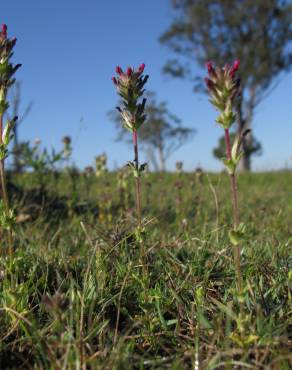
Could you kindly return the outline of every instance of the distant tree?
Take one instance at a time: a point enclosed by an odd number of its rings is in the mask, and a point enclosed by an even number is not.
[[[174,52],[183,57],[184,63],[181,58],[168,61],[164,68],[164,72],[176,77],[189,78],[195,81],[195,90],[202,90],[202,77],[193,74],[193,63],[194,59],[201,67],[208,61],[213,61],[218,65],[222,65],[240,58],[241,64],[240,71],[242,91],[241,97],[238,101],[238,131],[242,131],[250,128],[254,115],[256,107],[273,89],[277,84],[281,75],[291,70],[292,60],[291,42],[292,38],[292,6],[291,2],[276,0],[172,0],[172,5],[177,15],[170,27],[161,37],[160,41],[170,47]],[[242,168],[248,171],[251,167],[251,159],[252,135],[247,135],[243,141],[243,153]]]
[[[13,150],[12,149],[13,155],[13,169],[16,173],[20,173],[22,171],[21,152],[23,145],[19,142],[19,138],[18,129],[20,124],[26,119],[30,112],[32,108],[32,102],[29,102],[25,108],[22,114],[20,114],[21,94],[21,82],[17,81],[13,87],[11,91],[10,100],[10,115],[8,112],[9,119],[17,116],[18,118],[17,122],[13,130],[14,139]],[[11,113],[11,118],[10,116]]]
[[[215,158],[221,160],[221,159],[226,157],[225,141],[225,137],[224,135],[219,138],[217,147],[213,149],[213,154]],[[251,157],[255,155],[260,156],[262,152],[262,147],[260,143],[257,139],[253,137],[253,140],[252,140],[250,145],[248,147],[247,145],[248,155]],[[238,136],[234,133],[230,133],[230,139],[232,143],[234,141],[236,136]]]
[[[156,100],[156,95],[152,92],[147,93],[147,101],[145,111],[147,119],[144,125],[142,125],[139,131],[139,136],[141,148],[144,150],[155,171],[165,171],[166,167],[166,163],[170,156],[188,141],[192,138],[195,133],[195,129],[183,126],[180,119],[169,111],[167,103],[163,101],[158,103]],[[122,128],[119,117],[115,112],[110,112],[109,115],[116,123],[118,130],[117,140],[124,139],[130,143],[130,139],[126,131]]]

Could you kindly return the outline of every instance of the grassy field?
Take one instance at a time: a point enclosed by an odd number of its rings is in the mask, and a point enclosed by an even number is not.
[[[228,176],[202,173],[182,174],[147,174],[143,176],[142,201],[144,230],[141,241],[135,235],[134,183],[130,178],[112,172],[97,180],[93,175],[86,176],[71,172],[67,174],[44,175],[42,187],[34,174],[10,175],[8,187],[12,203],[17,211],[13,260],[9,259],[2,242],[0,268],[0,369],[265,369],[292,369],[292,252],[292,190],[292,172],[282,172],[239,175],[239,194],[240,216],[247,228],[241,258],[245,289],[240,295],[236,288],[232,248],[228,236],[231,220],[230,188]],[[144,252],[142,265],[140,255],[142,243]]]

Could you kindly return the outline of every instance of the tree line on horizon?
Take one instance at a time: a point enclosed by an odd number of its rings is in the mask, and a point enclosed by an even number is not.
[[[195,93],[207,93],[202,75],[196,75],[194,69],[195,63],[202,68],[207,61],[212,61],[218,65],[223,65],[238,58],[241,62],[240,76],[241,80],[241,94],[237,104],[237,133],[251,130],[249,135],[244,136],[243,143],[243,157],[241,163],[241,170],[250,171],[253,156],[262,154],[262,145],[252,132],[252,124],[258,106],[275,88],[279,84],[280,77],[291,71],[292,63],[291,41],[292,37],[292,5],[290,1],[276,0],[247,0],[243,1],[223,0],[169,0],[174,13],[169,26],[161,36],[159,40],[161,44],[169,48],[176,56],[166,62],[162,72],[168,75],[188,80],[193,84]],[[193,137],[197,133],[195,129],[184,125],[180,118],[171,112],[166,101],[158,101],[155,92],[150,92],[147,97],[148,100],[146,110],[148,124],[142,127],[140,134],[141,147],[144,151],[154,171],[165,171],[167,161],[171,155]],[[14,92],[11,96],[11,115],[20,117],[20,123],[27,117],[32,107],[30,102],[22,115],[18,114],[21,97],[21,88],[20,83],[15,85]],[[13,170],[21,173],[20,152],[21,144],[17,130],[19,124],[14,127],[13,164]],[[220,136],[217,147],[213,151],[214,157],[220,159],[224,154],[224,138]],[[117,140],[129,140],[122,129],[117,125]],[[110,112],[111,119],[116,123],[119,119],[117,114]]]

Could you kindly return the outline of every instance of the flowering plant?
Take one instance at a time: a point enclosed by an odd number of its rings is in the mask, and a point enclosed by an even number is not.
[[[13,65],[11,62],[14,47],[16,43],[16,38],[9,39],[7,33],[7,25],[3,24],[1,27],[0,38],[0,174],[2,194],[3,199],[1,200],[0,209],[0,225],[4,228],[8,230],[9,253],[11,258],[12,256],[13,241],[12,238],[12,230],[15,220],[14,214],[9,205],[6,183],[5,172],[5,160],[8,155],[8,146],[11,140],[12,136],[11,134],[14,126],[17,120],[17,117],[7,121],[4,128],[3,125],[3,119],[5,112],[9,109],[9,104],[7,98],[8,89],[14,84],[15,80],[14,75],[21,65],[19,64]]]
[[[15,80],[13,77],[16,72],[20,67],[20,63],[14,66],[10,61],[13,54],[13,49],[16,43],[16,38],[9,39],[7,35],[7,27],[4,23],[1,28],[0,37],[0,116],[1,120],[0,125],[1,134],[0,143],[0,160],[4,160],[8,154],[7,148],[11,138],[11,132],[16,122],[17,117],[15,117],[10,121],[7,122],[3,129],[3,116],[9,107],[9,103],[7,101],[7,93],[10,86],[14,84]]]
[[[141,228],[141,202],[140,177],[145,168],[146,164],[139,165],[138,150],[138,131],[142,124],[145,122],[146,118],[145,110],[146,98],[142,98],[145,91],[144,87],[149,77],[148,75],[143,75],[145,64],[143,62],[137,69],[130,67],[128,67],[125,73],[119,65],[116,68],[117,77],[111,77],[113,82],[116,87],[118,95],[122,98],[122,107],[117,107],[122,119],[125,128],[132,132],[133,137],[134,157],[134,162],[128,162],[128,166],[132,169],[134,177],[136,178],[136,206],[138,223],[138,227]]]
[[[95,173],[97,178],[100,178],[104,176],[104,175],[107,171],[107,157],[106,153],[103,153],[95,157]]]
[[[235,106],[236,99],[240,93],[240,80],[237,76],[238,69],[241,61],[235,60],[232,66],[226,64],[223,68],[214,66],[211,62],[207,63],[208,76],[205,80],[210,97],[210,102],[219,112],[216,122],[224,129],[225,135],[226,157],[223,161],[229,174],[231,182],[232,203],[233,209],[233,228],[229,233],[230,240],[234,247],[234,260],[237,277],[237,283],[239,291],[241,291],[241,276],[240,257],[241,251],[240,244],[243,238],[245,229],[245,225],[239,222],[239,216],[237,194],[237,184],[235,174],[237,166],[243,154],[240,149],[243,137],[247,134],[247,131],[236,136],[232,146],[230,138],[230,129],[235,122],[237,118]]]

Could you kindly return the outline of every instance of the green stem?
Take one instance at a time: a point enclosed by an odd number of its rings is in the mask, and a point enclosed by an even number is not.
[[[233,224],[234,230],[237,230],[240,222],[239,219],[238,201],[237,190],[237,183],[235,173],[230,174],[231,189],[232,197],[233,219]],[[234,247],[234,260],[237,278],[237,284],[239,292],[241,292],[242,286],[242,278],[240,260],[241,249],[240,245],[238,245]],[[231,158],[231,151],[230,134],[229,129],[225,129],[225,133],[226,153],[227,159],[230,160]]]

